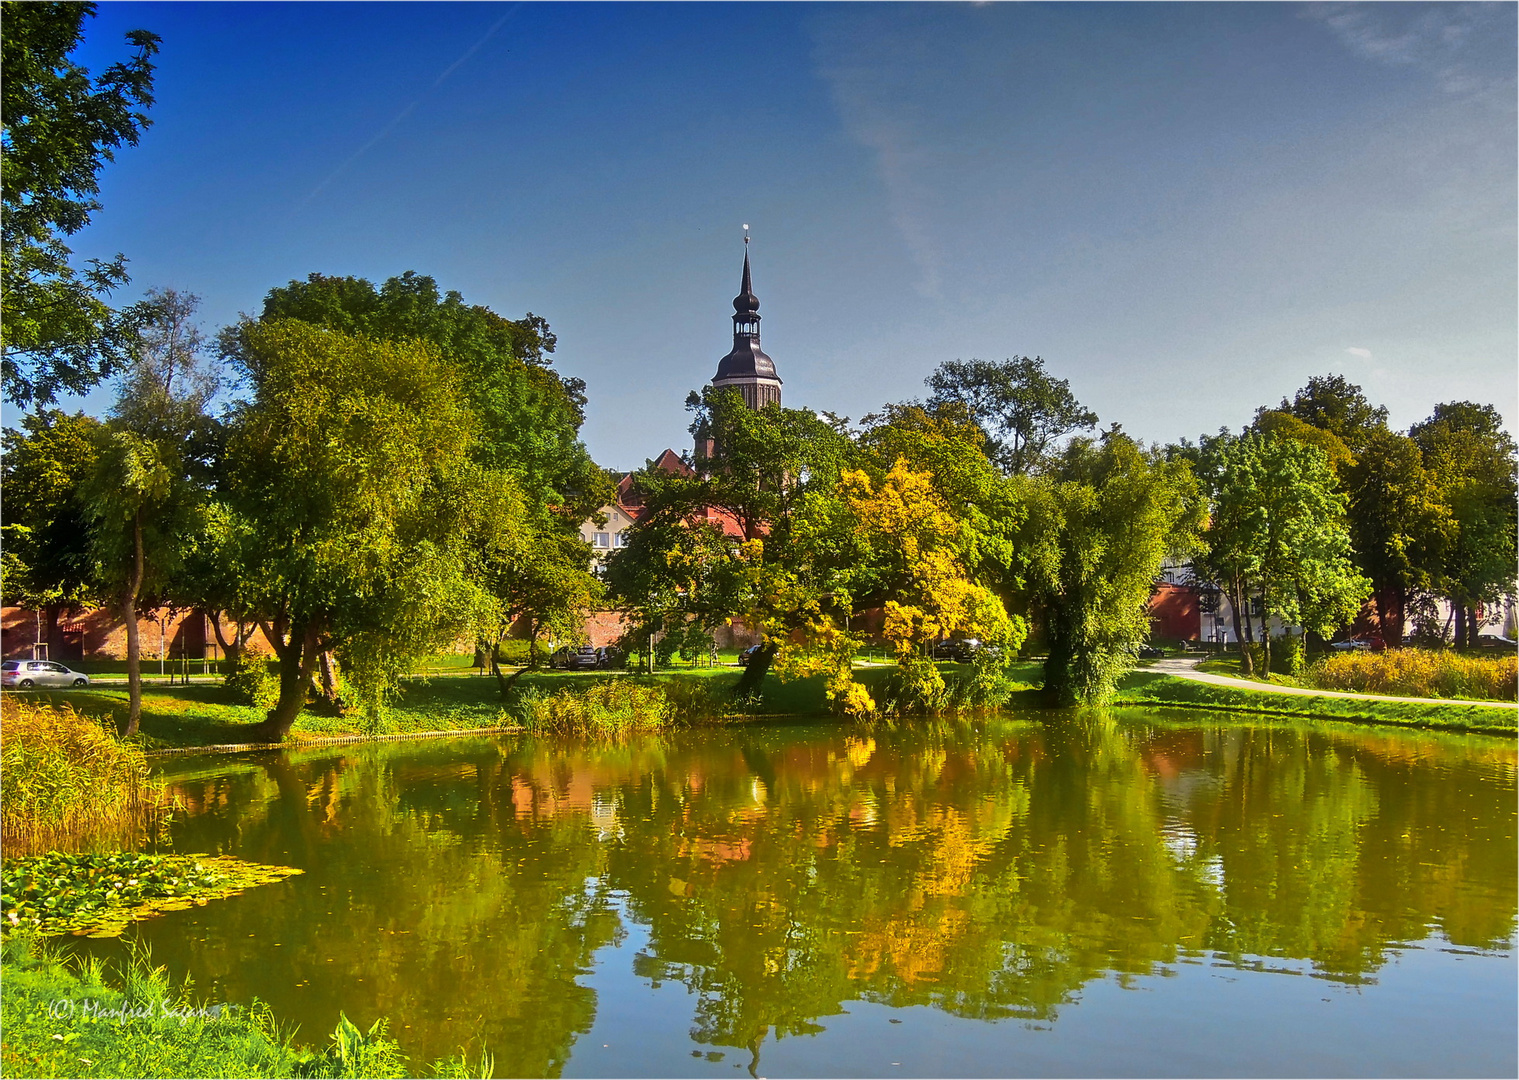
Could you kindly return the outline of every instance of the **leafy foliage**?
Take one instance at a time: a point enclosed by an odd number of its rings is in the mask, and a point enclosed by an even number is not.
[[[1042,358],[1025,356],[998,363],[978,360],[945,362],[927,380],[934,406],[957,403],[985,433],[987,456],[1011,475],[1024,475],[1039,468],[1056,441],[1066,435],[1096,426],[1098,415],[1080,405],[1072,393],[1067,380],[1053,378],[1046,372]]]
[[[1063,703],[1100,702],[1111,696],[1118,678],[1129,668],[1150,631],[1147,607],[1156,575],[1165,555],[1188,553],[1194,546],[1204,510],[1188,466],[1146,451],[1114,427],[1095,442],[1078,438],[1067,448],[1057,468],[1028,486],[1030,512],[1024,549],[1029,595],[1043,617],[1050,654],[1045,666],[1045,689]]]
[[[135,52],[130,59],[110,65],[97,79],[69,58],[83,42],[85,19],[94,15],[94,3],[5,3],[0,24],[5,79],[0,86],[3,209],[0,230],[0,385],[6,400],[21,407],[50,404],[60,392],[83,393],[126,359],[133,333],[133,319],[114,312],[104,298],[128,280],[122,255],[108,262],[93,259],[86,269],[74,268],[65,238],[81,230],[99,208],[97,174],[123,145],[134,145],[150,122],[143,110],[152,104],[153,62],[161,39],[146,30],[131,30],[125,38]]]

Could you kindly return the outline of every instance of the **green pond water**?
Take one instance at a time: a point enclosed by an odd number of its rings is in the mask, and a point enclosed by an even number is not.
[[[188,809],[173,826],[173,847],[299,866],[305,875],[140,925],[153,956],[212,1002],[265,1001],[308,1042],[323,1043],[341,1011],[365,1025],[383,1014],[417,1065],[485,1043],[501,1076],[1514,1075],[1516,1071],[1516,747],[1512,740],[1363,727],[1259,722],[1192,712],[1117,710],[1105,714],[1039,713],[972,722],[863,727],[833,724],[715,728],[606,744],[500,735],[166,761],[164,770]],[[78,949],[119,956],[125,943],[81,940]]]

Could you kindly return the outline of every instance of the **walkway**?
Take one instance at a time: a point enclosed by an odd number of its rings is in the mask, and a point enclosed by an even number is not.
[[[1365,701],[1377,701],[1424,704],[1472,705],[1502,708],[1519,708],[1519,704],[1485,700],[1404,697],[1332,691],[1284,686],[1202,672],[1195,670],[1203,658],[1188,658],[1179,657],[1158,660],[1139,670],[1147,670],[1198,682],[1244,690],[1298,696],[1340,698]]]

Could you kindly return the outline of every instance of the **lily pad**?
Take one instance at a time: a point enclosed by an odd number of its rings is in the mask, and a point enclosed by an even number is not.
[[[142,855],[128,852],[67,854],[55,852],[6,862],[0,870],[0,929],[31,927],[44,934],[71,934],[93,937],[117,937],[134,921],[196,906],[304,872],[295,868],[252,863],[229,856],[193,855]]]

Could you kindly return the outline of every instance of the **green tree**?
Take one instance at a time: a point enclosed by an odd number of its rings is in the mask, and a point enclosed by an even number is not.
[[[1045,690],[1063,703],[1097,703],[1107,699],[1150,632],[1148,605],[1153,585],[1165,556],[1192,553],[1203,512],[1196,481],[1186,463],[1149,452],[1114,426],[1097,440],[1074,439],[1051,472],[1030,482],[1028,489],[1030,512],[1021,549],[1030,597],[1045,623],[1049,653],[1045,666]]]
[[[277,740],[288,732],[300,711],[321,653],[336,650],[373,720],[396,675],[417,658],[477,626],[492,605],[470,575],[470,561],[493,536],[511,530],[499,511],[513,502],[497,495],[514,484],[511,477],[482,470],[471,459],[478,422],[466,406],[461,373],[431,346],[415,341],[384,342],[284,319],[240,327],[241,364],[254,396],[237,409],[227,448],[226,489],[231,509],[247,520],[257,538],[241,568],[263,631],[280,660],[280,696],[259,734]]]
[[[1075,431],[1093,428],[1099,418],[1075,399],[1066,380],[1056,380],[1046,372],[1042,358],[1024,356],[998,363],[979,360],[945,362],[927,380],[933,405],[940,406],[952,402],[960,404],[985,433],[987,455],[1011,475],[1022,475],[1038,468],[1056,441]]]
[[[1310,377],[1307,385],[1298,391],[1290,402],[1284,398],[1277,410],[1337,436],[1352,454],[1359,452],[1374,431],[1386,428],[1388,414],[1385,407],[1371,405],[1361,387],[1338,375]],[[1269,410],[1263,408],[1256,413],[1258,426]]]
[[[1477,605],[1513,596],[1519,533],[1516,523],[1516,447],[1513,439],[1503,428],[1501,417],[1492,406],[1465,402],[1437,404],[1431,416],[1410,429],[1410,437],[1420,450],[1451,523],[1439,572],[1439,589],[1455,607],[1457,647],[1474,647],[1478,633]]]
[[[125,38],[136,53],[128,60],[112,64],[97,78],[68,58],[83,43],[85,19],[94,15],[94,3],[24,3],[7,0],[0,23],[0,56],[5,76],[0,85],[3,212],[0,229],[0,390],[8,401],[22,407],[48,404],[61,392],[83,393],[125,361],[133,336],[132,320],[113,311],[104,298],[128,281],[123,255],[75,268],[65,238],[81,230],[99,207],[97,174],[122,145],[134,145],[150,122],[143,110],[152,104],[153,63],[160,39],[149,31],[133,30]]]
[[[1270,671],[1270,618],[1275,614],[1283,624],[1298,624],[1325,636],[1355,617],[1369,592],[1369,584],[1354,568],[1345,514],[1347,502],[1322,451],[1289,438],[1248,433],[1226,450],[1220,487],[1208,533],[1212,562],[1233,569],[1262,595],[1261,638],[1266,673]]]
[[[1431,588],[1438,578],[1452,523],[1448,507],[1443,505],[1434,478],[1424,467],[1418,445],[1405,436],[1388,431],[1374,431],[1343,478],[1349,490],[1348,523],[1356,563],[1371,582],[1383,641],[1389,648],[1401,648],[1408,605],[1415,595]]]
[[[268,293],[259,322],[295,319],[342,332],[392,342],[423,341],[434,347],[459,374],[461,395],[477,421],[469,453],[475,467],[488,474],[511,477],[511,492],[498,491],[512,506],[500,516],[513,526],[482,537],[470,558],[474,578],[487,583],[495,599],[494,614],[480,626],[480,647],[495,646],[515,619],[526,618],[534,640],[545,627],[580,625],[601,591],[590,571],[590,553],[579,537],[579,526],[613,500],[613,485],[604,471],[596,466],[579,437],[585,402],[584,383],[558,374],[551,367],[556,341],[545,320],[531,313],[512,321],[483,306],[467,304],[457,291],[440,292],[433,278],[409,271],[375,286],[364,279],[314,274]],[[245,357],[244,326],[223,334],[223,351],[235,358]]]

